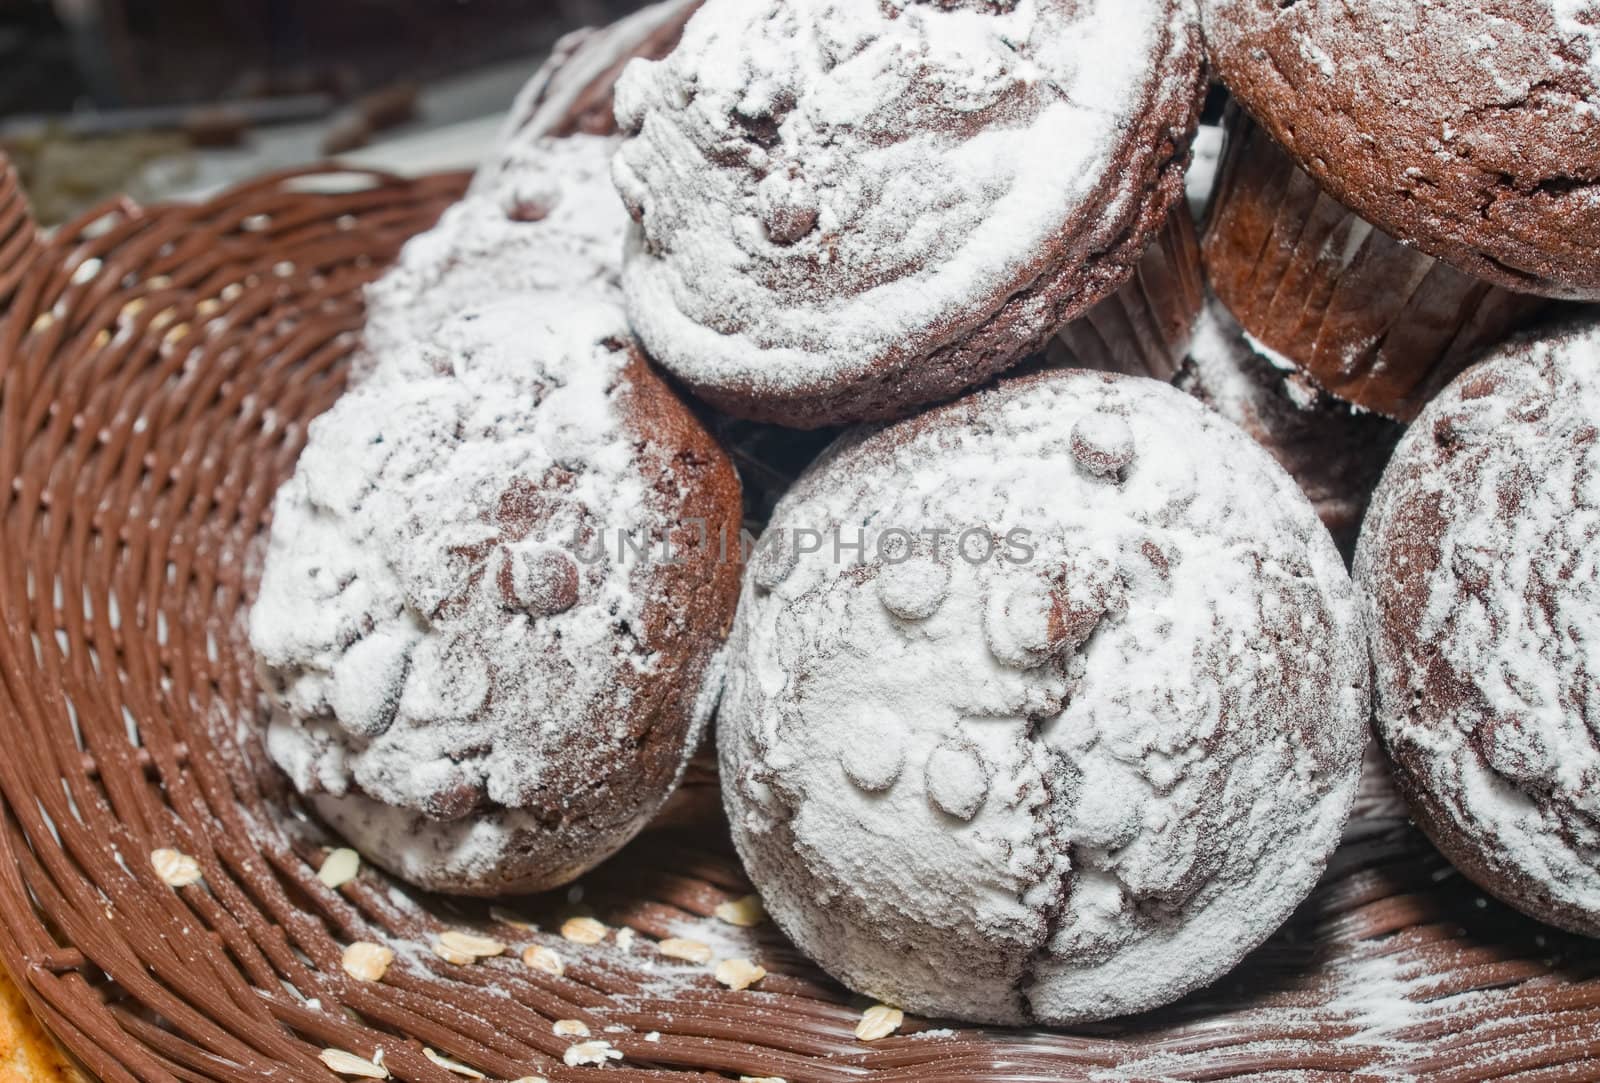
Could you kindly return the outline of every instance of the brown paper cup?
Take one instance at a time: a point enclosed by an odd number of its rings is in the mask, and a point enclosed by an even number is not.
[[[1542,298],[1515,294],[1472,277],[1401,243],[1333,200],[1255,123],[1236,108],[1230,110],[1228,143],[1202,245],[1205,270],[1213,290],[1255,341],[1305,371],[1317,385],[1339,398],[1394,419],[1408,421],[1483,348],[1498,342],[1549,304]]]
[[[1059,331],[1046,349],[1049,364],[1171,380],[1179,370],[1188,349],[1190,334],[1206,298],[1196,229],[1187,204],[1182,202],[1171,212],[1166,226],[1146,254],[1130,282]]]

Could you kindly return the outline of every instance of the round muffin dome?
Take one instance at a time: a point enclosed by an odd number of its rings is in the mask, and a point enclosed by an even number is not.
[[[974,385],[1035,351],[1055,331],[1126,281],[1183,191],[1183,175],[1205,85],[1194,0],[1032,0],[835,2],[831,0],[711,0],[690,20],[678,49],[660,63],[631,65],[617,85],[616,116],[627,140],[613,168],[619,189],[638,223],[624,263],[630,314],[646,350],[702,397],[736,416],[803,427],[896,416]]]
[[[736,844],[773,917],[804,951],[851,988],[917,1012],[986,1022],[1063,1024],[1151,1009],[1222,975],[1279,926],[1313,886],[1338,840],[1357,784],[1369,710],[1368,668],[1352,588],[1339,555],[1308,501],[1262,448],[1185,394],[1151,380],[1066,370],[1011,381],[905,423],[844,437],[784,498],[753,559],[734,633],[719,732],[724,791]]]
[[[737,599],[738,550],[718,541],[739,531],[739,486],[730,462],[632,345],[620,307],[577,296],[550,293],[468,310],[416,346],[409,379],[377,378],[348,394],[315,423],[293,479],[280,491],[251,635],[273,703],[266,748],[316,810],[368,857],[411,883],[437,891],[484,895],[539,890],[570,881],[610,855],[636,833],[670,793],[700,736],[721,684],[719,653]]]
[[[1486,890],[1535,917],[1576,932],[1600,937],[1600,703],[1594,694],[1600,619],[1600,325],[1592,322],[1506,347],[1463,375],[1429,406],[1403,439],[1376,494],[1357,550],[1357,577],[1372,637],[1378,726],[1418,823],[1453,862]]]
[[[1593,0],[1456,0],[1428,3],[1411,0],[1202,0],[1212,64],[1235,97],[1332,196],[1390,234],[1469,274],[1512,290],[1577,299],[1600,299],[1600,84],[1600,4]]]

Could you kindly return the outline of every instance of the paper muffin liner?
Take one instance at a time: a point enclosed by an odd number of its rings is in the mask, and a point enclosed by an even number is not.
[[[1053,365],[1145,376],[1169,382],[1177,373],[1186,355],[1193,329],[1206,299],[1197,231],[1188,206],[1181,202],[1170,214],[1166,224],[1141,261],[1133,277],[1122,288],[1058,331],[1047,347],[1048,362]]]
[[[1408,421],[1484,348],[1499,341],[1550,303],[1546,299],[1511,292],[1475,278],[1403,244],[1335,201],[1241,110],[1230,107],[1228,142],[1202,244],[1203,264],[1212,289],[1259,345],[1303,370],[1321,388],[1342,399],[1394,419]]]
[[[1280,368],[1271,357],[1259,351],[1227,310],[1214,298],[1209,300],[1195,326],[1188,360],[1174,383],[1237,425],[1273,455],[1307,495],[1348,561],[1352,554],[1368,504],[1404,426],[1339,400],[1318,389],[1300,370]]]

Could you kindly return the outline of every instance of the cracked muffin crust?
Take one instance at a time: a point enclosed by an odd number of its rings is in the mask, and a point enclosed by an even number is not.
[[[631,64],[617,85],[617,119],[627,138],[615,161],[614,178],[636,221],[623,266],[630,316],[647,350],[701,397],[735,416],[801,427],[894,417],[978,383],[1036,351],[1055,330],[1125,283],[1183,191],[1183,176],[1205,86],[1194,0],[883,0],[710,0],[687,25],[680,47],[663,62]]]
[[[1434,401],[1403,439],[1373,501],[1357,554],[1357,578],[1372,642],[1378,728],[1397,769],[1397,778],[1419,824],[1453,863],[1490,893],[1542,920],[1589,936],[1600,936],[1600,703],[1596,703],[1594,662],[1600,646],[1600,427],[1600,324],[1590,322],[1510,345],[1468,371]]]
[[[480,895],[543,890],[580,876],[628,841],[669,796],[699,740],[721,685],[720,651],[738,599],[739,556],[740,493],[730,461],[632,343],[621,307],[604,297],[548,293],[466,310],[418,345],[408,379],[374,379],[347,395],[314,424],[295,474],[278,495],[266,565],[249,626],[271,703],[266,749],[314,809],[366,856],[402,878],[430,890]]]
[[[1357,785],[1369,710],[1368,666],[1352,588],[1340,557],[1306,498],[1263,449],[1190,397],[1156,381],[1075,370],[1014,379],[896,426],[845,435],[781,502],[745,582],[718,728],[725,798],[737,847],[771,914],[801,949],[854,990],[924,1014],[996,1023],[1072,1023],[1152,1009],[1220,976],[1275,930],[1312,887],[1337,842]]]
[[[1208,45],[1214,67],[1237,99],[1330,195],[1385,231],[1468,274],[1511,290],[1571,299],[1600,300],[1600,49],[1600,3],[1595,0],[1404,0],[1203,0]]]

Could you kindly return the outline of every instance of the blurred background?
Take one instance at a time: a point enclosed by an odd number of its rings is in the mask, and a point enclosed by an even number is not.
[[[41,221],[61,222],[104,198],[124,191],[142,200],[196,196],[259,173],[337,155],[358,164],[410,172],[471,166],[487,147],[499,115],[561,34],[580,26],[604,23],[645,5],[646,0],[0,0],[0,147],[16,162]]]

